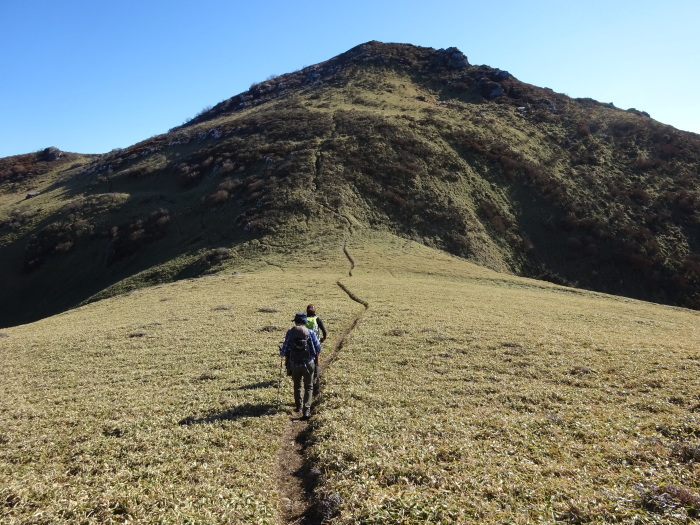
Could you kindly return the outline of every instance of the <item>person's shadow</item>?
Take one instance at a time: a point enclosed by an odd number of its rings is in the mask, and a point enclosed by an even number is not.
[[[180,425],[206,424],[220,421],[234,421],[245,418],[260,417],[268,415],[272,415],[278,412],[278,408],[276,404],[253,404],[248,403],[220,412],[207,415],[203,417],[188,416],[177,423]]]
[[[279,381],[267,381],[246,385],[241,386],[236,389],[240,390],[252,390],[272,387],[277,385]]]
[[[189,416],[179,421],[178,425],[208,424],[220,421],[234,421],[245,418],[260,417],[277,413],[280,408],[277,404],[256,404],[247,403],[216,413],[211,413],[202,417]],[[237,390],[254,390],[268,388],[278,385],[278,381],[265,381],[246,385],[235,388]],[[231,390],[234,388],[229,388],[226,390]]]

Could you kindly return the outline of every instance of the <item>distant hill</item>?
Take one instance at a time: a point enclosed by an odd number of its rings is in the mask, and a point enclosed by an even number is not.
[[[27,322],[94,299],[149,284],[196,276],[215,269],[220,260],[274,250],[294,254],[313,235],[315,243],[340,242],[342,231],[352,225],[388,231],[504,272],[666,304],[700,309],[700,136],[658,123],[641,110],[624,110],[589,99],[576,99],[521,82],[504,70],[471,64],[461,51],[369,42],[320,64],[262,82],[198,115],[186,124],[132,146],[96,157],[65,153],[54,149],[0,160],[0,326]]]

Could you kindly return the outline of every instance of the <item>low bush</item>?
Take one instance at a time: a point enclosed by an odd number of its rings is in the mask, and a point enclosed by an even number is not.
[[[110,230],[110,242],[108,254],[108,260],[110,264],[127,256],[131,255],[144,245],[152,243],[162,238],[166,235],[171,219],[171,213],[166,209],[161,208],[144,217],[139,217],[119,226],[112,227]]]

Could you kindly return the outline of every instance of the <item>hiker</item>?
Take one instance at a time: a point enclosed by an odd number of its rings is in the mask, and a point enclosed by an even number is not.
[[[315,333],[306,327],[307,316],[304,312],[296,314],[293,320],[295,326],[287,331],[284,342],[280,350],[281,359],[288,358],[293,382],[295,406],[295,410],[302,413],[302,419],[306,420],[310,418],[311,414],[312,387],[315,373],[315,368],[321,349],[321,345]]]
[[[324,324],[321,318],[316,315],[316,306],[310,303],[307,307],[307,321],[306,326],[309,330],[313,330],[317,337],[319,337],[320,342],[323,343],[328,335]],[[316,397],[320,395],[320,381],[321,369],[317,355],[315,362],[315,369],[313,385],[313,397]]]
[[[320,342],[323,343],[327,336],[327,332],[323,322],[321,318],[316,315],[316,307],[312,304],[307,305],[307,321],[306,325],[309,329],[313,330],[318,338],[320,335]]]

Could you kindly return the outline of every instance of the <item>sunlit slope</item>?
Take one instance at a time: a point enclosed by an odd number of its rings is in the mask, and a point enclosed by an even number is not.
[[[339,507],[338,523],[493,523],[630,521],[635,516],[653,517],[655,523],[679,523],[680,517],[699,513],[700,389],[700,317],[696,312],[574,290],[479,270],[443,256],[430,257],[416,244],[389,247],[352,240],[347,245],[357,265],[351,277],[342,281],[371,306],[348,339],[328,381],[316,428],[312,457],[326,477],[325,496]]]
[[[281,412],[277,410],[278,346],[296,311],[315,301],[331,333],[323,349],[327,357],[356,317],[362,315],[325,373],[323,394],[311,423],[309,457],[323,475],[320,493],[335,513],[331,523],[482,523],[568,521],[630,521],[635,515],[666,524],[697,512],[700,434],[700,320],[697,312],[571,289],[497,273],[408,240],[355,228],[342,250],[342,240],[322,251],[313,240],[307,252],[263,245],[216,275],[149,288],[104,300],[36,323],[1,330],[0,355],[5,366],[0,389],[0,522],[29,523],[39,513],[45,522],[115,523],[130,517],[139,523],[242,522],[278,523],[277,452],[291,405],[291,384],[283,379]],[[352,300],[335,282],[339,281],[369,309]]]
[[[295,313],[314,300],[331,331],[326,348],[331,349],[341,331],[361,309],[336,284],[337,277],[347,272],[348,261],[338,246],[337,258],[290,270],[258,261],[256,272],[234,268],[219,275],[160,286],[108,299],[32,324],[2,330],[0,345],[3,376],[0,386],[0,515],[1,523],[119,523],[130,517],[144,523],[277,523],[278,498],[276,484],[277,452],[291,397],[291,385],[283,384],[281,412],[277,406],[279,369],[278,346]]]

